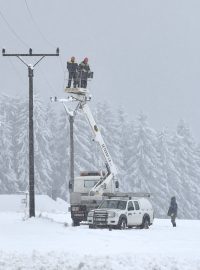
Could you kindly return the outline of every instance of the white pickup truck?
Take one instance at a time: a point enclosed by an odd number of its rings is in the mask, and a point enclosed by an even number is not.
[[[144,228],[148,228],[153,223],[154,215],[152,206],[150,202],[147,198],[121,198],[123,199],[115,198],[117,199],[111,198],[113,199],[107,199],[102,202],[97,209],[90,211],[88,214],[87,220],[90,228],[103,227],[115,228],[122,229],[135,227]]]

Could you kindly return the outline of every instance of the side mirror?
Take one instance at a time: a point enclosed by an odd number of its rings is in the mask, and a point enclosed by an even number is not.
[[[72,190],[72,184],[73,183],[69,182],[69,190]]]
[[[115,181],[115,188],[118,189],[119,187],[119,182],[117,181]]]

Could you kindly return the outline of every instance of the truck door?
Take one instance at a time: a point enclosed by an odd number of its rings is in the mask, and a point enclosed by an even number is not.
[[[135,211],[135,215],[137,218],[137,223],[138,225],[142,224],[142,212],[139,205],[138,201],[134,201]]]
[[[128,224],[126,225],[130,226],[133,226],[135,222],[134,211],[135,209],[133,204],[132,201],[129,201],[128,204],[128,209],[127,207],[128,212],[127,217],[127,222]]]
[[[136,200],[136,205],[135,202],[129,201],[128,204],[128,226],[133,226],[140,225],[141,223],[140,221],[142,216],[141,213],[142,212],[138,209],[139,205],[137,201]]]

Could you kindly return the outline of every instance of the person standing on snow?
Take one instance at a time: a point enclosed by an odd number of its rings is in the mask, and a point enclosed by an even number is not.
[[[86,57],[79,65],[78,69],[79,75],[79,87],[83,88],[87,88],[87,80],[90,73],[90,67],[88,63],[88,58]]]
[[[176,199],[177,198],[173,197],[172,196],[170,206],[168,212],[168,216],[172,217],[171,218],[171,222],[174,228],[175,226],[176,228],[176,224],[175,220],[177,216],[178,205],[177,204]]]
[[[77,84],[77,77],[78,65],[75,61],[75,57],[73,57],[75,56],[71,57],[71,60],[67,62],[67,68],[69,73],[68,84],[67,88],[70,88],[71,87],[71,83],[73,79],[73,87],[76,88]]]

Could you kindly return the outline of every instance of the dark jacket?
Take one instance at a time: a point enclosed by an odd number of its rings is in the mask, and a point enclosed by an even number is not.
[[[67,64],[67,68],[69,72],[73,72],[76,73],[78,69],[78,64],[75,62],[68,61]]]
[[[168,212],[168,216],[174,215],[177,216],[177,212],[178,208],[176,201],[176,199],[177,198],[173,197],[172,196],[170,206]]]
[[[82,61],[79,65],[78,69],[80,74],[82,78],[87,79],[88,77],[88,73],[90,72],[90,68],[89,64],[86,64],[83,62]]]

